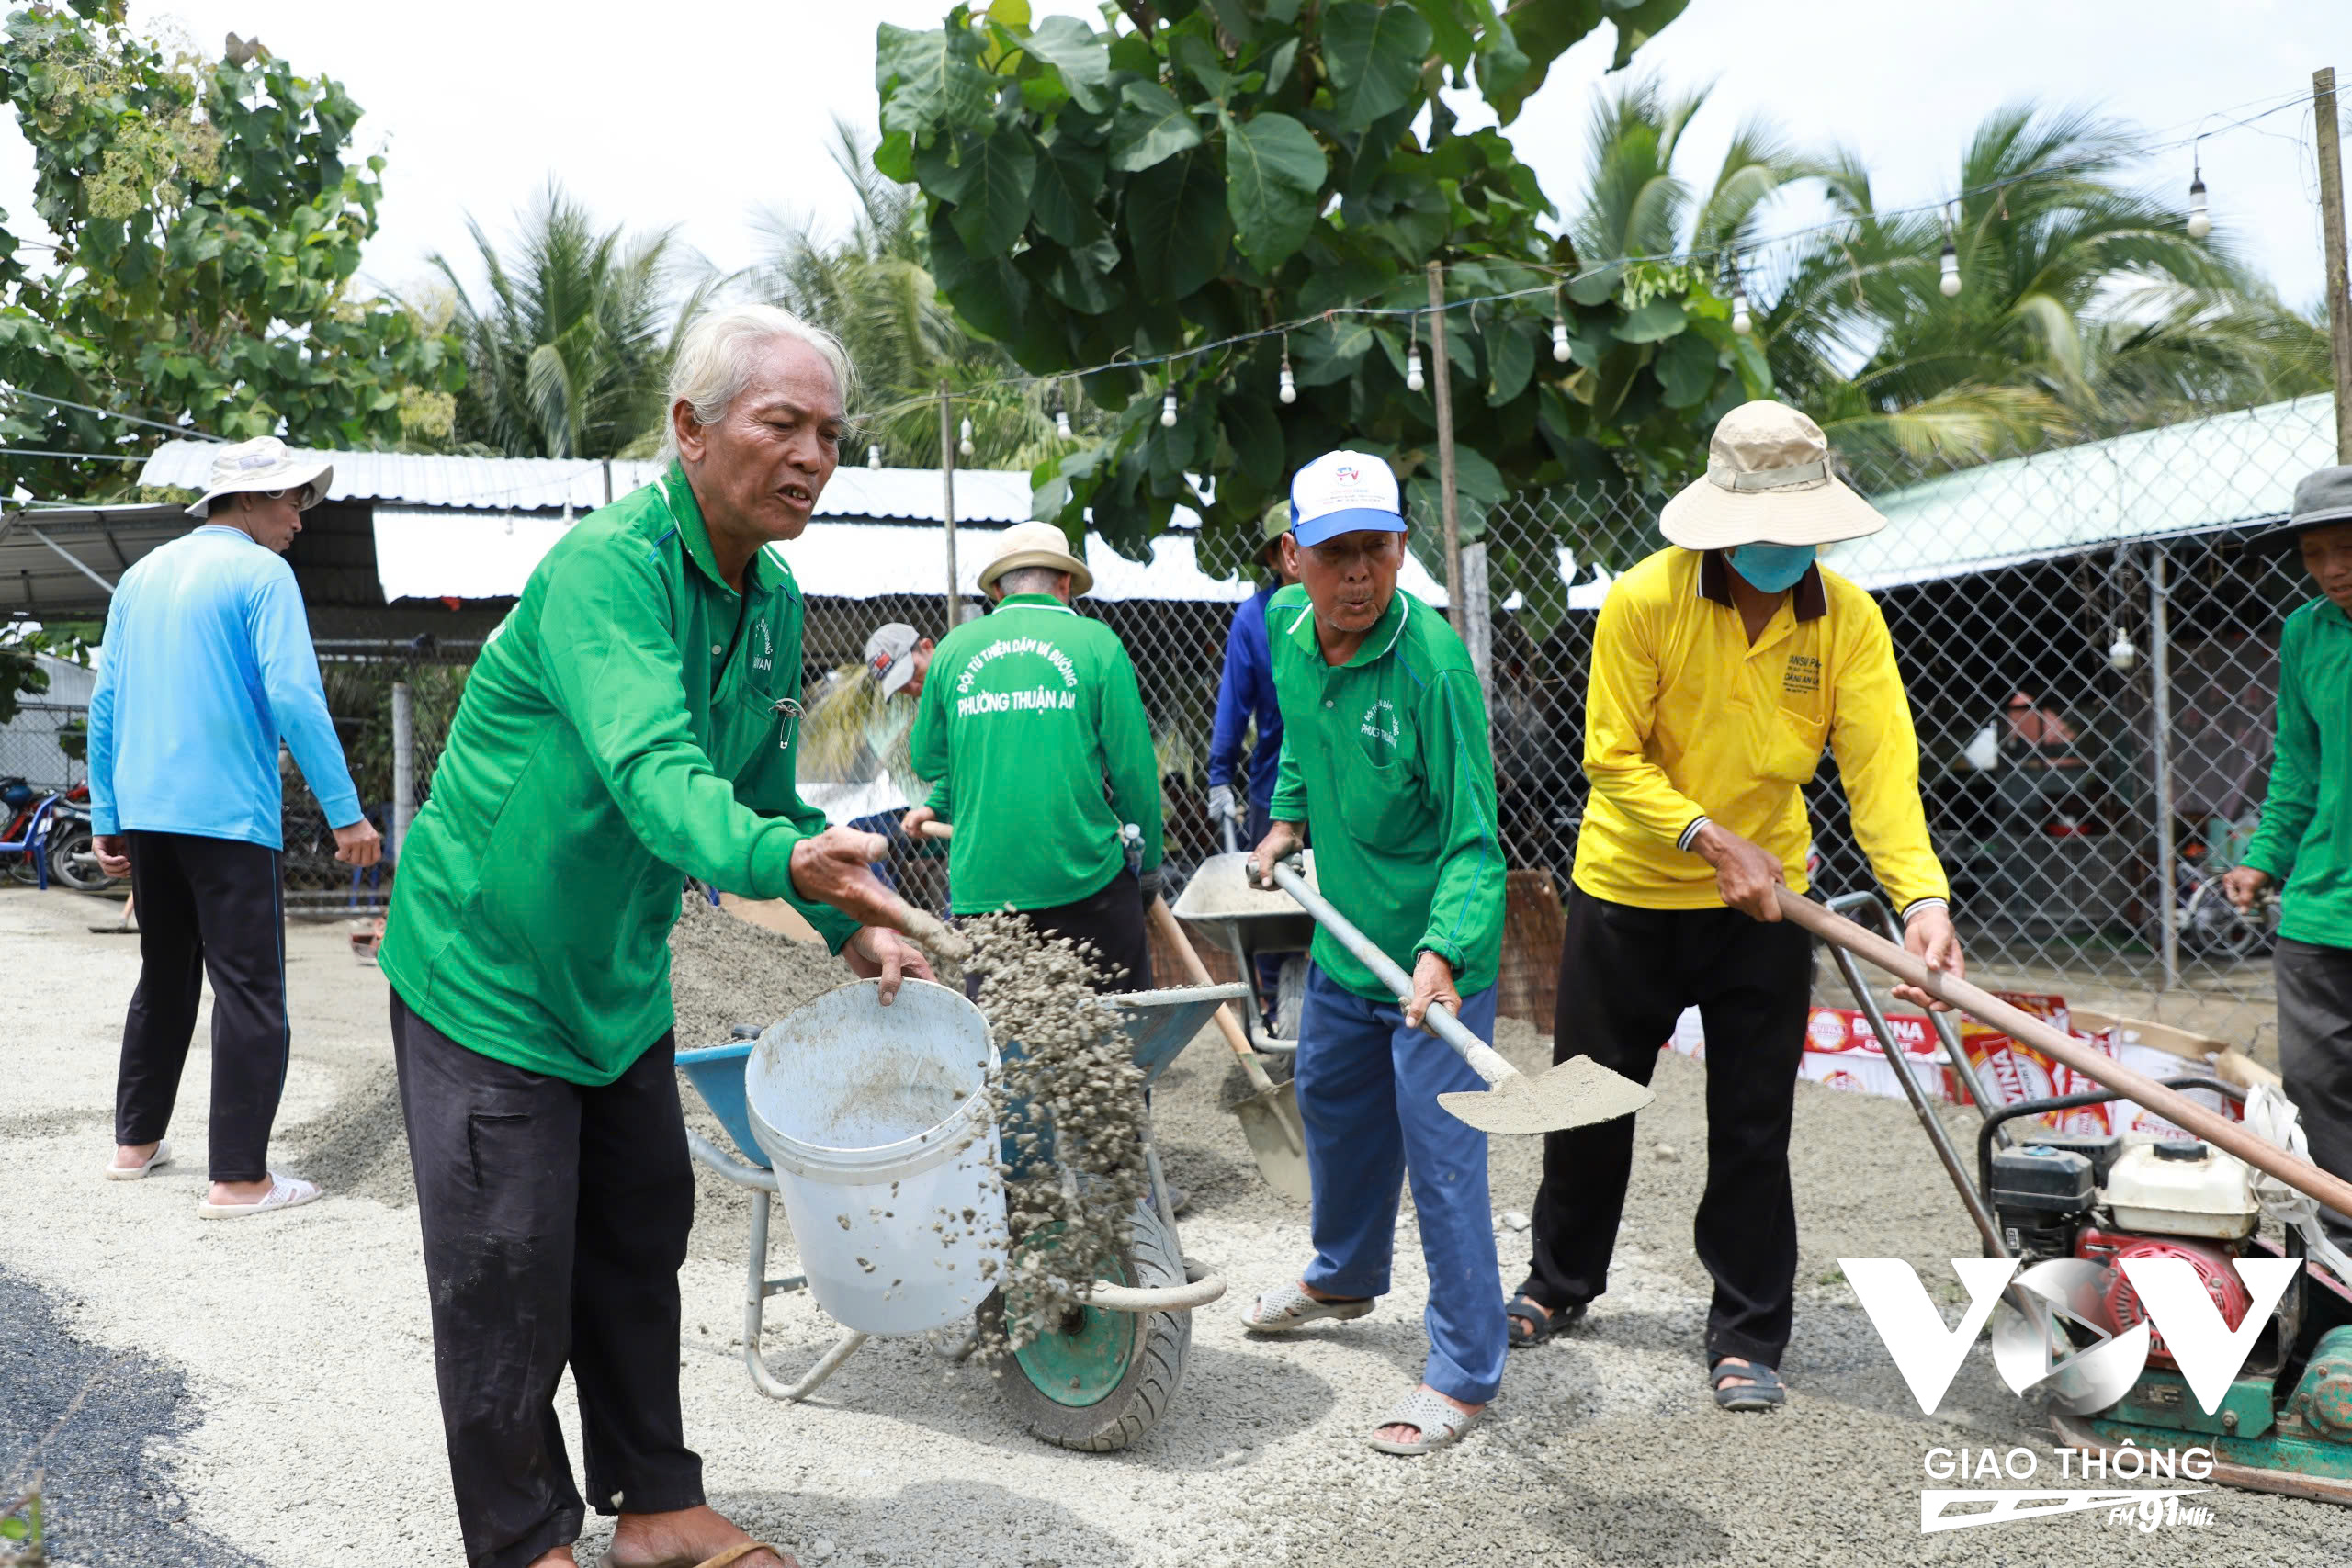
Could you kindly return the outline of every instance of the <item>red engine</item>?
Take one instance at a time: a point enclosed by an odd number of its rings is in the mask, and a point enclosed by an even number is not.
[[[2118,1264],[2125,1258],[2165,1258],[2186,1259],[2194,1267],[2203,1286],[2230,1329],[2240,1327],[2251,1307],[2250,1296],[2231,1263],[2233,1252],[2222,1245],[2194,1240],[2109,1233],[2086,1225],[2077,1235],[2075,1256],[2109,1265],[2101,1299],[2108,1327],[2120,1333],[2143,1322],[2146,1315],[2134,1289]],[[2151,1325],[2150,1356],[2151,1363],[2177,1367],[2160,1336]]]

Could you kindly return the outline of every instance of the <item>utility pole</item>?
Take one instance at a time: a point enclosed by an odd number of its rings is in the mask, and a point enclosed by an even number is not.
[[[1453,425],[1442,265],[1433,259],[1426,265],[1430,305],[1432,364],[1430,374],[1438,436],[1446,578],[1451,620],[1457,632],[1464,630],[1465,614],[1456,489],[1456,465]]]
[[[2313,75],[2314,105],[2336,425],[2338,463],[2352,463],[2352,286],[2347,286],[2346,217],[2335,70],[2331,67],[2319,69]]]
[[[944,491],[943,517],[944,525],[945,604],[945,625],[941,636],[961,625],[955,513],[955,486],[954,476],[956,453],[952,420],[952,407],[947,381],[941,380],[938,396],[941,466]]]

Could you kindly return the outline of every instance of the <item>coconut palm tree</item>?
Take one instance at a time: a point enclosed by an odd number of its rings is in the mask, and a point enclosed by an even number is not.
[[[676,327],[702,307],[714,285],[707,265],[678,246],[673,229],[632,237],[620,226],[600,231],[588,210],[551,180],[523,215],[513,252],[503,252],[474,219],[468,225],[486,282],[482,299],[473,298],[449,259],[436,253],[430,260],[457,293],[452,327],[463,345],[469,374],[457,409],[457,438],[503,455],[591,458],[621,456],[657,441],[663,411],[663,390]]]
[[[1589,130],[1585,198],[1569,229],[1580,258],[1588,265],[1632,256],[1658,256],[1735,251],[1752,242],[1768,203],[1786,186],[1826,172],[1817,160],[1792,146],[1770,120],[1753,117],[1737,128],[1711,186],[1700,192],[1676,167],[1682,137],[1713,89],[1712,83],[1682,95],[1669,94],[1655,76],[1642,76],[1596,94]]]

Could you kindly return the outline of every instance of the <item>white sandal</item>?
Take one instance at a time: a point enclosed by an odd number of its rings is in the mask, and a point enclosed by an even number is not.
[[[1286,1333],[1314,1320],[1347,1321],[1364,1317],[1374,1310],[1374,1300],[1371,1298],[1328,1302],[1311,1295],[1298,1283],[1295,1282],[1258,1295],[1240,1315],[1247,1329],[1259,1334]]]
[[[1456,1442],[1490,1405],[1475,1412],[1464,1412],[1426,1388],[1419,1386],[1398,1402],[1376,1426],[1367,1443],[1377,1451],[1409,1457],[1424,1456]],[[1419,1434],[1414,1439],[1401,1442],[1378,1437],[1379,1431],[1390,1426],[1410,1426]]]
[[[208,1201],[198,1204],[198,1218],[211,1220],[242,1218],[299,1206],[316,1200],[321,1194],[317,1185],[301,1179],[284,1176],[271,1172],[272,1188],[263,1198],[253,1203],[216,1204]]]
[[[144,1163],[136,1167],[125,1168],[108,1164],[105,1168],[105,1178],[109,1180],[129,1181],[142,1179],[158,1168],[170,1163],[171,1150],[168,1139],[159,1140],[153,1152]]]

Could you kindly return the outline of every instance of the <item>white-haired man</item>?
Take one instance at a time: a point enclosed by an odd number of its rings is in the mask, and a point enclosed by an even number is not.
[[[671,376],[667,473],[582,522],[542,561],[470,675],[435,784],[404,850],[380,963],[390,982],[395,1058],[417,1184],[443,1414],[465,1550],[474,1568],[568,1563],[584,1517],[555,1415],[555,1388],[568,1362],[579,1397],[589,1504],[619,1517],[607,1568],[783,1562],[704,1503],[700,1461],[684,1444],[679,1391],[679,1289],[695,1195],[675,1081],[667,933],[679,914],[681,873],[751,897],[790,899],[858,975],[880,979],[884,1001],[928,965],[891,931],[907,911],[871,874],[883,839],[827,824],[794,788],[803,603],[789,570],[766,547],[799,536],[837,463],[850,373],[838,342],[781,310],[743,306],[705,317],[686,333]]]
[[[379,858],[379,833],[366,819],[332,724],[295,575],[282,557],[302,528],[301,512],[324,497],[332,467],[266,437],[220,447],[206,493],[187,511],[204,525],[153,552],[125,573],[109,610],[87,744],[96,852],[108,874],[131,876],[141,928],[141,975],[126,1016],[118,1083],[115,1157],[105,1172],[110,1180],[139,1179],[171,1158],[165,1138],[207,976],[213,992],[209,1194],[198,1213],[209,1219],[250,1217],[297,1206],[319,1196],[315,1184],[271,1171],[266,1156],[288,1061],[280,874],[282,789],[277,753],[285,740],[334,831],[339,859],[364,866]]]

